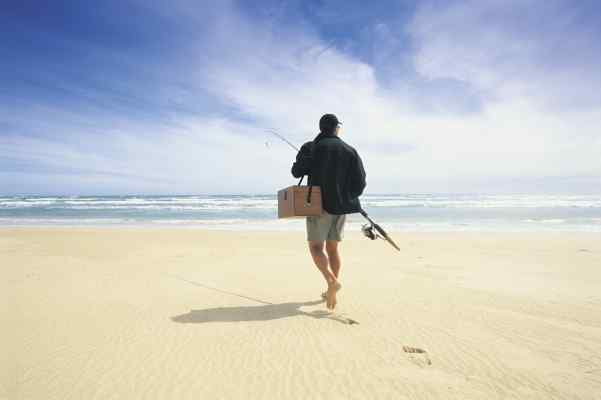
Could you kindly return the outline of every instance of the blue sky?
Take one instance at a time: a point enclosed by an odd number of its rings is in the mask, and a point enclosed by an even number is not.
[[[379,2],[329,1],[149,2],[137,0],[100,2],[60,1],[51,4],[29,1],[3,3],[0,18],[0,195],[22,194],[235,193],[271,193],[294,182],[288,172],[295,153],[264,130],[273,128],[300,145],[317,133],[317,121],[324,112],[335,112],[344,122],[343,138],[360,152],[368,174],[367,193],[432,192],[600,192],[601,179],[601,3],[594,1],[383,1]]]

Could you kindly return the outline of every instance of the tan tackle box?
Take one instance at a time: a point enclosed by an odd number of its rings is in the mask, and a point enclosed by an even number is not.
[[[278,218],[289,218],[311,216],[318,216],[322,214],[322,201],[320,186],[312,186],[309,203],[306,201],[309,193],[309,186],[303,185],[293,185],[278,191]]]

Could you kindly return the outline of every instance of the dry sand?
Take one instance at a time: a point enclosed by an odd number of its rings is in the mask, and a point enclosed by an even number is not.
[[[326,285],[307,253],[304,233],[226,232],[180,229],[74,228],[0,228],[0,292],[2,296],[0,346],[0,398],[17,399],[536,399],[601,399],[601,237],[597,234],[573,233],[502,234],[450,233],[396,233],[402,251],[398,253],[382,241],[372,242],[350,231],[343,243],[342,288],[335,313],[330,314],[319,296]]]

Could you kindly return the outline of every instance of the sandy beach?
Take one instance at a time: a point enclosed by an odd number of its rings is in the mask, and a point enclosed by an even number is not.
[[[30,228],[0,229],[1,313],[0,397],[4,399],[512,399],[598,399],[601,392],[601,237],[596,233],[395,233],[402,252],[396,252],[383,241],[372,242],[350,231],[342,245],[343,263],[337,309],[331,314],[319,297],[326,285],[307,253],[304,232],[283,233],[210,231],[197,229],[85,228]]]

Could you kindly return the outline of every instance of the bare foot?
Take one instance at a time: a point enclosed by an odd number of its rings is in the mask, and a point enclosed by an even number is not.
[[[327,291],[325,291],[321,293],[321,295],[322,299],[326,300],[327,298]],[[337,286],[336,292],[337,291],[339,291],[341,287],[341,285],[338,281]]]
[[[336,282],[333,284],[328,286],[328,289],[326,293],[326,301],[327,301],[326,305],[328,309],[333,310],[336,306],[337,302],[336,295],[337,291],[339,290],[341,286],[340,283]]]

